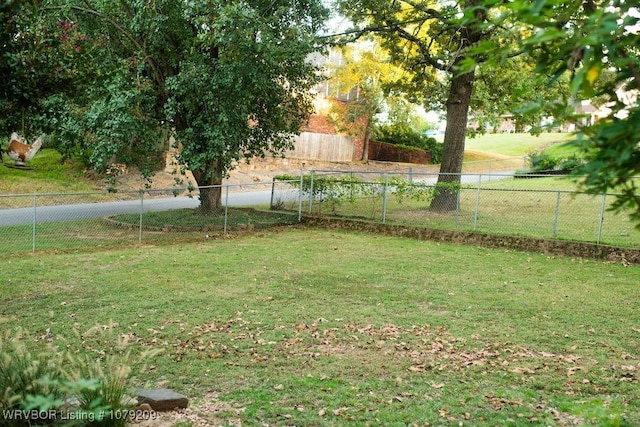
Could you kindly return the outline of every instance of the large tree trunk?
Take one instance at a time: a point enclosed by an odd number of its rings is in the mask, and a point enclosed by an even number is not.
[[[459,184],[462,167],[469,108],[475,75],[474,71],[452,77],[447,105],[446,126],[440,173],[436,187],[436,194],[430,205],[430,210],[437,211],[449,211],[456,210],[458,190],[453,188],[455,183]]]
[[[207,171],[203,170],[196,170],[192,171],[197,184],[199,188],[199,196],[200,204],[199,208],[202,213],[206,215],[212,215],[221,213],[223,209],[222,198],[222,188],[223,174],[215,168],[210,177],[211,178],[206,179]]]
[[[460,51],[464,53],[455,60],[447,104],[447,111],[445,135],[441,166],[435,196],[430,205],[430,210],[443,212],[455,210],[457,205],[458,190],[455,185],[460,183],[465,144],[465,140],[469,109],[475,76],[475,68],[466,72],[461,72],[456,68],[465,61],[465,50],[478,42],[485,37],[481,29],[481,24],[486,21],[487,9],[478,7],[474,10],[475,22],[471,22],[468,27],[460,28]],[[465,8],[470,8],[479,4],[480,0],[466,0],[464,4]]]

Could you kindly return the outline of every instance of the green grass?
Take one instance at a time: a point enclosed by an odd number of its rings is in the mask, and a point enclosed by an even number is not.
[[[568,141],[566,142],[551,145],[545,148],[545,153],[557,158],[567,158],[573,155],[581,153],[572,141]]]
[[[66,191],[64,192],[85,192],[92,191],[95,187],[94,182],[83,173],[83,167],[79,161],[68,163],[60,163],[61,155],[54,149],[42,148],[28,165],[32,170],[22,170],[6,166],[14,163],[4,155],[4,166],[0,167],[0,194],[28,194]]]
[[[605,198],[605,209],[602,226],[599,224],[602,206],[602,196],[577,193],[578,188],[575,181],[567,178],[550,177],[530,179],[505,179],[483,182],[479,194],[477,184],[464,185],[460,193],[459,210],[448,213],[434,213],[429,211],[429,201],[412,199],[391,194],[384,200],[381,194],[383,184],[377,183],[372,185],[381,193],[375,196],[362,196],[349,200],[326,200],[322,203],[316,201],[312,208],[313,214],[333,215],[345,218],[382,222],[383,205],[386,207],[385,221],[389,224],[452,230],[472,231],[497,235],[509,235],[597,243],[623,247],[640,248],[640,231],[625,212],[615,213],[608,210],[614,201],[613,195]],[[305,214],[309,212],[307,199],[303,205]],[[292,203],[290,210],[298,209]]]
[[[229,208],[226,212],[226,220],[224,213],[217,215],[202,215],[198,209],[176,209],[168,211],[154,212],[148,212],[143,215],[143,226],[148,229],[170,229],[188,231],[198,231],[221,230],[226,226],[228,230],[263,228],[278,225],[290,224],[297,221],[297,215],[259,210],[251,208]],[[124,214],[111,217],[114,221],[138,226],[140,219],[139,214]]]
[[[486,134],[478,136],[474,138],[467,138],[465,145],[466,149],[478,152],[499,154],[500,155],[513,157],[522,156],[535,149],[539,149],[550,146],[556,143],[562,142],[569,138],[569,134],[563,133],[545,133],[538,136],[523,133],[513,134],[508,134]]]
[[[34,247],[34,237],[35,239],[35,249],[39,251],[45,250],[63,250],[94,247],[117,246],[137,243],[139,233],[135,230],[129,230],[119,227],[113,227],[106,224],[100,219],[93,220],[80,220],[38,224],[34,232],[32,225],[5,226],[1,228],[3,234],[0,252],[9,253],[32,251]]]
[[[108,219],[92,219],[74,220],[37,224],[35,231],[32,225],[24,225],[0,227],[2,231],[1,238],[0,253],[28,252],[34,250],[43,251],[83,249],[128,246],[139,244],[163,244],[188,241],[195,241],[222,235],[226,228],[227,232],[255,231],[273,227],[297,223],[297,213],[264,211],[248,208],[228,208],[226,223],[223,215],[208,216],[200,215],[196,209],[181,209],[159,212],[148,212],[143,215],[142,232],[140,232],[140,214],[126,214],[113,216]]]
[[[200,243],[20,257],[5,256],[0,276],[0,332],[24,326],[36,337],[29,345],[40,349],[51,343],[77,353],[103,357],[113,352],[115,340],[127,336],[134,352],[161,348],[162,354],[134,368],[134,386],[169,387],[187,395],[195,408],[215,403],[218,413],[200,411],[200,418],[215,424],[235,420],[245,425],[404,425],[411,424],[489,426],[512,425],[636,425],[640,423],[639,355],[640,329],[638,267],[507,251],[324,230],[297,229],[277,234],[250,235],[230,240],[213,240]]]

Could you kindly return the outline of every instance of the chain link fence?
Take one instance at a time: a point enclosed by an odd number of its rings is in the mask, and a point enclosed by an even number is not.
[[[199,189],[178,188],[129,192],[61,193],[0,195],[0,253],[64,250],[93,247],[115,247],[137,244],[157,244],[217,238],[231,231],[259,229],[298,222],[297,213],[269,211],[270,186],[261,183],[221,186],[223,207],[220,213],[204,216],[195,211],[199,204]]]
[[[590,194],[578,191],[576,183],[568,176],[529,175],[517,177],[512,173],[469,173],[458,176],[460,184],[438,185],[438,174],[394,173],[346,174],[333,171],[313,170],[299,177],[281,176],[274,179],[272,205],[275,209],[298,210],[301,215],[326,215],[392,224],[452,230],[471,231],[491,234],[567,240],[634,248],[640,247],[640,232],[625,212],[615,213],[610,210],[616,194]],[[299,199],[294,198],[299,192]]]
[[[191,192],[185,188],[128,192],[65,193],[0,195],[0,253],[65,250],[90,247],[114,247],[137,244],[159,244],[180,241],[194,241],[219,237],[231,231],[251,230],[295,223],[308,215],[322,215],[408,226],[479,232],[490,234],[569,240],[633,248],[640,248],[640,234],[626,213],[614,213],[609,210],[615,198],[615,194],[596,195],[579,192],[573,180],[563,176],[532,176],[517,178],[508,169],[516,164],[505,163],[507,171],[488,173],[465,173],[460,176],[460,185],[437,186],[438,172],[414,172],[411,168],[396,172],[301,170],[297,174],[276,176],[267,186],[263,183],[221,186],[223,210],[217,215],[202,216],[195,211],[199,203],[197,188]],[[436,205],[434,198],[442,199],[443,206]]]

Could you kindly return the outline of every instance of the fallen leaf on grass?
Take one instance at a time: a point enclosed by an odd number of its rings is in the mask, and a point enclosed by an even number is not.
[[[533,374],[536,372],[533,369],[524,367],[515,367],[511,372],[518,374]]]
[[[335,416],[339,416],[343,414],[347,409],[348,411],[348,407],[339,407],[333,411],[333,413]]]

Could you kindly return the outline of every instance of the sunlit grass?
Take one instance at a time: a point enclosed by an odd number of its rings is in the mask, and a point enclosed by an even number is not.
[[[544,152],[554,157],[559,158],[566,158],[570,157],[574,155],[579,155],[580,151],[576,145],[571,141],[567,141],[561,143],[553,144],[545,148]]]
[[[634,248],[640,247],[640,232],[625,212],[615,213],[610,210],[614,197],[580,193],[574,179],[557,177],[522,179],[510,179],[490,180],[487,175],[480,184],[465,184],[461,190],[458,209],[448,213],[434,213],[429,210],[429,199],[415,200],[397,195],[390,189],[386,198],[382,196],[383,183],[372,183],[367,186],[370,193],[377,189],[375,196],[358,196],[353,199],[314,201],[310,210],[307,199],[303,204],[303,212],[325,215],[333,215],[349,218],[408,225],[412,226],[452,230],[473,231],[490,234],[519,236],[587,242]]]
[[[567,140],[571,134],[561,133],[544,133],[538,136],[522,133],[503,133],[501,134],[486,134],[475,137],[466,139],[465,147],[470,150],[488,153],[494,153],[507,156],[523,156],[532,150],[539,149]]]

